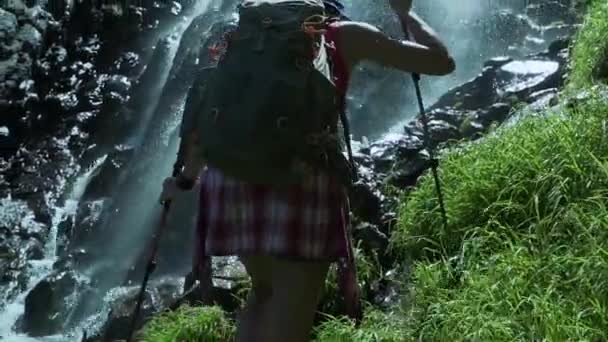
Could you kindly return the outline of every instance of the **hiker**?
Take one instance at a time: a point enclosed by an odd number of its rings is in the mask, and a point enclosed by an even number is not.
[[[389,0],[391,6],[414,42],[389,37],[372,25],[345,20],[339,0],[290,0],[287,7],[284,0],[248,0],[241,3],[238,27],[219,46],[224,48],[216,68],[205,69],[206,74],[188,108],[195,108],[195,119],[183,117],[182,138],[185,142],[185,166],[180,175],[164,180],[161,201],[172,199],[179,191],[200,187],[197,235],[200,279],[210,279],[210,256],[238,255],[252,281],[252,291],[238,321],[237,341],[308,341],[320,295],[331,263],[338,262],[347,312],[357,319],[361,318],[353,256],[348,234],[349,214],[347,191],[356,177],[348,139],[348,123],[345,119],[345,95],[352,70],[360,61],[372,61],[401,71],[432,75],[446,75],[456,68],[446,48],[431,28],[410,10],[412,0]],[[291,39],[274,39],[289,31]],[[285,46],[289,53],[278,51],[275,46]],[[348,160],[342,152],[344,143],[349,153]],[[339,138],[340,125],[347,139]]]

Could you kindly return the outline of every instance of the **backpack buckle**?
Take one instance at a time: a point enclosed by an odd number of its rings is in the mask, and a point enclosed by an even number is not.
[[[280,116],[282,117],[277,118],[276,123],[277,128],[281,130],[283,130],[287,128],[288,124],[288,117],[284,116]]]
[[[217,123],[219,118],[220,112],[219,108],[215,107],[211,109],[211,116],[214,123]]]
[[[270,17],[264,17],[261,22],[263,27],[265,28],[269,28],[272,24],[272,18]]]
[[[302,70],[309,70],[313,67],[312,66],[306,59],[299,57],[295,59],[295,65],[297,69]]]

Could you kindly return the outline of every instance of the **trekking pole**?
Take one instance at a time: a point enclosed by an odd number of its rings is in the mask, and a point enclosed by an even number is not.
[[[171,203],[172,202],[168,200],[163,202],[163,207],[159,224],[151,240],[151,244],[150,253],[146,267],[143,280],[139,291],[135,308],[133,314],[128,332],[127,342],[131,342],[136,326],[139,314],[144,298],[146,287],[150,276],[156,268],[156,258],[161,236],[165,228],[168,214]],[[177,177],[180,172],[183,165],[180,157],[183,143],[180,145],[180,150],[178,153],[178,157],[173,167],[172,176]]]
[[[420,88],[420,75],[417,73],[412,73],[412,77],[415,88],[423,129],[424,142],[428,151],[431,162],[431,169],[434,180],[444,226],[447,231],[448,223],[444,202],[443,195],[439,178],[437,169],[438,165],[436,161],[433,147],[431,146],[429,129],[428,128],[428,123]],[[407,27],[404,26],[405,38],[410,41],[409,33]]]

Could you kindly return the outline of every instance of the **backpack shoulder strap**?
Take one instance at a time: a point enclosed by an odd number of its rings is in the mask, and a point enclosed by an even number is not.
[[[183,112],[182,120],[180,128],[180,137],[183,138],[189,134],[193,130],[197,128],[197,118],[200,113],[201,104],[204,98],[204,90],[206,82],[208,79],[209,73],[213,67],[207,67],[198,71],[195,79],[187,94]]]
[[[334,80],[339,97],[339,115],[343,130],[344,137],[350,164],[351,164],[353,181],[357,181],[357,170],[352,151],[352,147],[350,133],[350,125],[348,117],[346,113],[346,94],[350,75],[339,49],[339,43],[335,26],[330,23],[327,27],[325,36],[330,47],[328,53],[331,66],[331,73]]]

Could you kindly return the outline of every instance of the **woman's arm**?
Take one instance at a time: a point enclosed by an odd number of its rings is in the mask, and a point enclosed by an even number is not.
[[[448,57],[449,55],[447,48],[441,41],[435,31],[425,22],[413,12],[404,15],[398,14],[404,32],[408,32],[410,36],[408,40],[411,40],[421,45],[426,46],[433,50],[443,54],[444,56]]]
[[[408,72],[432,75],[447,75],[455,70],[455,62],[432,29],[415,15],[399,15],[403,26],[408,28],[416,42],[394,39],[389,37],[374,26],[360,22],[341,22],[335,24],[339,36],[342,53],[348,64],[352,67],[360,61],[367,60]]]

